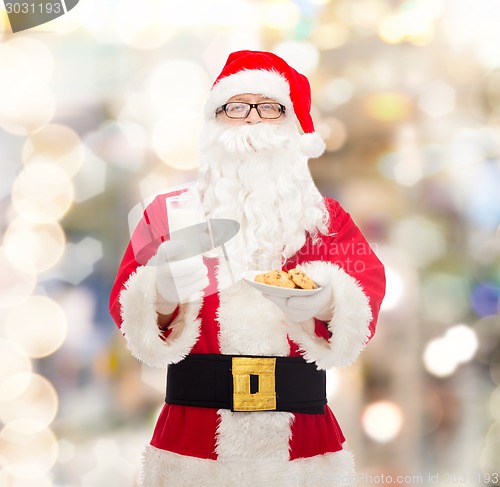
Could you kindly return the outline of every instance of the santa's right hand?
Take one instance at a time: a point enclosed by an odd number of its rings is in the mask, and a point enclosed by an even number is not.
[[[156,284],[160,301],[157,306],[157,310],[163,314],[168,314],[174,311],[178,304],[196,300],[202,298],[204,289],[209,284],[207,268],[203,261],[202,255],[199,255],[179,260],[175,260],[176,256],[181,255],[185,247],[185,242],[181,240],[167,241],[161,244],[158,249],[154,260],[156,267]]]

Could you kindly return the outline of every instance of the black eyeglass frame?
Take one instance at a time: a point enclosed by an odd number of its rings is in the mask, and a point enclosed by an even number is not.
[[[280,118],[284,114],[286,110],[285,106],[279,103],[275,102],[267,102],[253,103],[255,104],[244,102],[230,102],[221,106],[217,109],[215,114],[217,115],[223,111],[224,111],[227,117],[233,119],[243,119],[248,117],[252,109],[255,108],[260,118],[267,120],[275,120]],[[247,113],[243,116],[234,117],[229,115],[226,110],[228,105],[235,104],[247,105],[248,109]],[[259,105],[278,105],[280,109],[278,117],[262,117],[259,107]]]

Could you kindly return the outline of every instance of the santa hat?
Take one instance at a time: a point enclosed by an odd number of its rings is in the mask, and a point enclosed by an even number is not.
[[[299,123],[304,133],[301,137],[301,147],[305,155],[309,157],[318,157],[325,151],[325,144],[319,133],[315,132],[314,125],[310,114],[311,104],[311,92],[308,79],[286,63],[283,59],[274,54],[268,52],[243,50],[230,54],[222,71],[216,80],[209,94],[205,107],[205,116],[207,120],[214,118],[216,109],[223,105],[233,96],[246,93],[259,94],[276,100],[285,106],[287,116],[295,116]]]

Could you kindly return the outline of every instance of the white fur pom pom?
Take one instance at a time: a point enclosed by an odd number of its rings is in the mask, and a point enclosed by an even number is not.
[[[325,152],[326,146],[324,141],[321,136],[317,131],[312,133],[306,133],[301,136],[300,144],[302,152],[308,157],[315,158],[320,156]]]

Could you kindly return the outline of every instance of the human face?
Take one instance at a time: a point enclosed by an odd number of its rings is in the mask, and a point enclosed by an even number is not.
[[[280,124],[284,122],[286,117],[284,112],[279,118],[273,119],[264,119],[259,116],[256,109],[252,108],[249,114],[246,118],[237,119],[228,117],[224,111],[225,110],[220,111],[216,116],[217,119],[225,123],[233,125],[238,125],[264,123]],[[231,97],[226,103],[235,102],[241,102],[253,104],[260,103],[277,103],[276,100],[257,94],[242,94]]]

